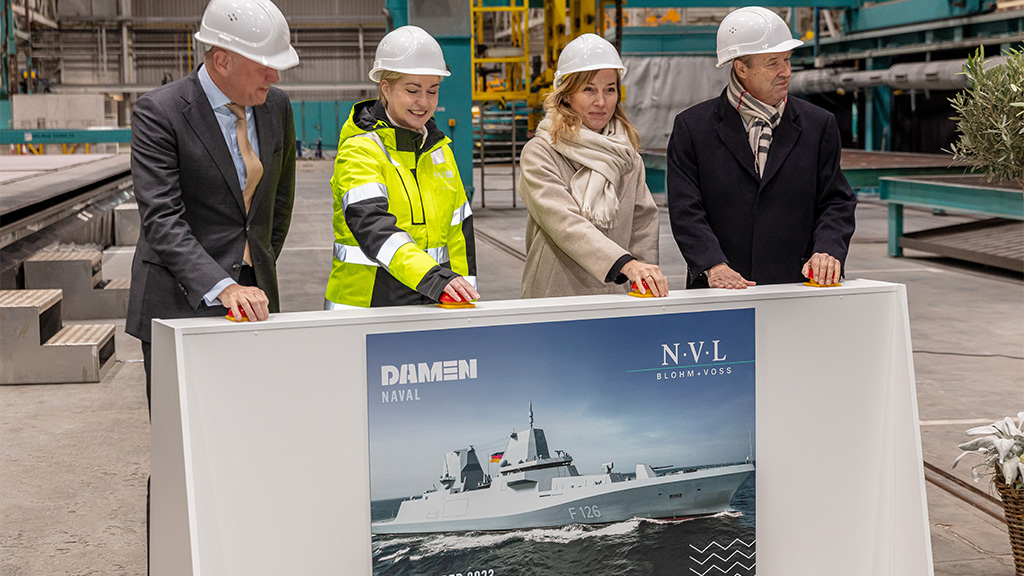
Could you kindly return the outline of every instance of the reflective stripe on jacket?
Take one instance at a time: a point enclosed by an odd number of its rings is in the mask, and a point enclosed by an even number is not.
[[[429,120],[424,145],[417,153],[416,133],[389,125],[380,105],[372,100],[356,104],[342,131],[331,185],[334,199],[334,225],[335,239],[332,268],[326,291],[327,302],[362,307],[429,303],[438,301],[445,286],[456,276],[462,276],[475,285],[475,250],[472,231],[472,212],[447,138]]]

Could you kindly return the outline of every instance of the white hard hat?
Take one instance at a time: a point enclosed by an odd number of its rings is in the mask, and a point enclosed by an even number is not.
[[[560,53],[554,78],[554,87],[558,88],[566,75],[577,72],[606,69],[615,69],[620,71],[620,78],[624,77],[627,70],[613,45],[602,37],[592,33],[585,33],[568,43]]]
[[[802,41],[793,38],[788,27],[779,15],[770,10],[757,6],[740,8],[728,14],[722,21],[717,33],[717,41],[718,69],[738,57],[748,55],[786,52],[803,45]]]
[[[290,44],[290,32],[288,24],[280,10],[270,0],[210,0],[203,15],[199,32],[194,35],[197,40],[209,46],[216,46],[236,53],[250,60],[279,71],[295,67],[299,61],[297,53]]]
[[[407,25],[396,29],[384,36],[377,47],[373,67],[369,73],[370,80],[379,83],[382,72],[387,71],[413,75],[427,75],[450,76],[441,48],[437,41],[425,31],[417,26]]]

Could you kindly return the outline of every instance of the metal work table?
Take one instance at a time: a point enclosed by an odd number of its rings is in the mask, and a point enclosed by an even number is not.
[[[886,178],[880,179],[880,198],[888,203],[888,255],[901,258],[905,247],[923,250],[984,264],[1024,271],[1024,259],[1021,254],[1024,249],[1024,236],[1020,232],[1023,226],[1017,222],[990,220],[904,236],[903,223],[903,206],[911,206],[992,216],[1001,219],[1024,221],[1024,191],[1011,182],[993,184],[985,183],[980,176],[945,176]],[[944,235],[956,234],[955,239],[941,240],[939,232]]]

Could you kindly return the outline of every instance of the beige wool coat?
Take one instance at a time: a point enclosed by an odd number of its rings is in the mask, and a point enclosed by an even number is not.
[[[613,265],[627,252],[641,261],[656,264],[658,260],[659,220],[658,209],[646,184],[643,162],[637,153],[633,169],[615,186],[620,203],[616,219],[609,230],[601,230],[584,217],[569,188],[570,179],[582,167],[564,157],[542,138],[533,138],[523,148],[520,159],[521,171],[518,190],[528,209],[526,236],[527,255],[521,290],[522,298],[528,298],[617,293],[627,292],[630,285],[604,281]]]

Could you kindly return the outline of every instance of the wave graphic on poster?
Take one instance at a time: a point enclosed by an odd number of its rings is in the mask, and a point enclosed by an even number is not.
[[[699,517],[676,520],[664,520],[636,518],[626,521],[601,526],[596,529],[579,525],[550,529],[533,529],[493,533],[447,534],[431,535],[397,536],[388,540],[380,539],[374,542],[374,552],[376,561],[389,561],[408,556],[415,550],[418,557],[427,557],[452,551],[498,546],[508,542],[522,541],[527,542],[568,544],[590,538],[597,538],[626,535],[636,531],[644,524],[656,526],[678,524],[716,518],[739,518],[743,516],[742,512],[732,510],[705,517]],[[390,552],[386,555],[377,555],[386,548]]]
[[[373,540],[374,575],[391,575],[474,573],[473,567],[494,569],[494,576],[556,576],[600,574],[604,576],[640,574],[663,575],[693,574],[684,567],[690,556],[698,554],[689,544],[699,543],[699,549],[707,546],[709,536],[716,542],[702,557],[709,557],[714,553],[729,555],[721,548],[737,533],[747,534],[752,546],[754,514],[752,506],[756,486],[752,477],[740,490],[734,503],[738,508],[713,515],[679,520],[634,519],[605,525],[572,525],[563,527],[517,530],[497,533],[489,532],[378,536]],[[705,575],[720,576],[723,564],[717,560],[700,567],[702,572],[713,565],[718,567]],[[735,559],[748,566],[754,563],[737,555]],[[741,576],[754,573],[737,567]]]
[[[698,576],[725,574],[732,576],[746,576],[755,574],[756,561],[755,540],[752,540],[748,543],[738,538],[725,545],[714,540],[702,548],[690,543],[690,547],[694,553],[689,558],[695,566],[690,566],[690,572]]]

